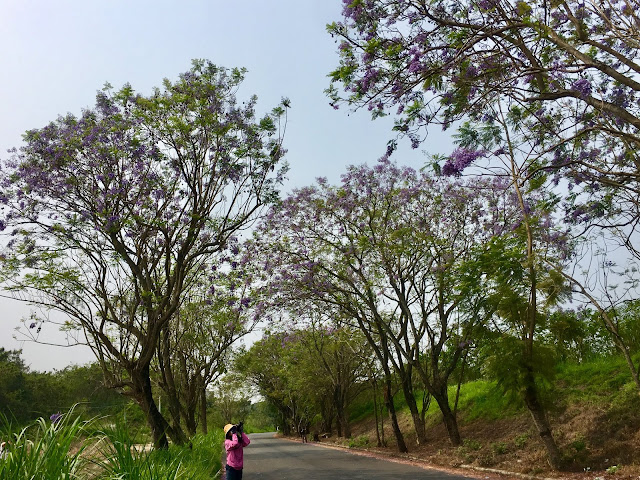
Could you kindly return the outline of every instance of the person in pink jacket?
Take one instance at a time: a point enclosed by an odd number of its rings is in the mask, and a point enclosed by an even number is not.
[[[225,437],[225,442],[224,444],[227,455],[226,466],[226,480],[242,480],[243,458],[243,448],[250,444],[250,440],[247,435],[243,433],[243,424],[242,422],[237,425],[229,424],[225,425],[224,429]]]

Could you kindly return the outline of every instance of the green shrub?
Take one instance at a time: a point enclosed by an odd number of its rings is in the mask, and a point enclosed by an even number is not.
[[[350,439],[349,438],[348,446],[351,448],[361,448],[365,447],[369,445],[369,437],[365,435],[360,435],[360,436]]]
[[[522,433],[524,434],[517,435],[514,439],[514,444],[517,448],[522,449],[526,444],[530,437],[530,433]]]
[[[508,453],[508,447],[506,443],[504,442],[496,442],[491,444],[491,448],[494,453],[500,455]]]
[[[479,441],[471,439],[466,439],[464,440],[463,441],[463,448],[474,451],[480,450],[482,448],[482,444]]]
[[[587,445],[585,439],[582,437],[578,437],[568,445],[577,452],[581,452],[585,450]]]
[[[619,470],[619,466],[618,465],[614,465],[609,467],[606,469],[606,472],[610,474],[614,474]]]

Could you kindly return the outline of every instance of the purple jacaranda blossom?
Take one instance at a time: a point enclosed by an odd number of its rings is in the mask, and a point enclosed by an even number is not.
[[[579,93],[581,98],[585,98],[591,95],[592,91],[592,87],[590,82],[586,79],[580,79],[576,81],[571,85],[571,90]]]
[[[442,169],[442,174],[445,176],[460,176],[463,170],[472,164],[477,159],[486,155],[486,152],[481,150],[474,150],[466,148],[457,148],[449,157]]]
[[[495,7],[496,5],[496,1],[494,0],[480,0],[478,3],[478,7],[482,10],[489,10]]]
[[[493,155],[497,155],[495,156],[506,154],[504,153],[508,153],[507,152],[504,146],[501,146],[493,152]]]
[[[29,327],[31,329],[35,328],[37,325],[37,323],[36,322],[32,322]]]

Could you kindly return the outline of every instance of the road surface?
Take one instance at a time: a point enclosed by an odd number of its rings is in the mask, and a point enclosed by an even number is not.
[[[460,480],[471,478],[444,473],[414,465],[379,459],[352,453],[341,449],[329,448],[312,443],[304,443],[275,438],[273,433],[250,434],[251,444],[244,449],[244,467],[243,480],[330,480],[337,479],[360,480],[386,479],[401,480]]]

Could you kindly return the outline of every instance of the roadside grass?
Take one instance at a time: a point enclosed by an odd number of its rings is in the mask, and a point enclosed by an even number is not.
[[[95,478],[100,479],[109,479],[128,478],[144,480],[202,480],[216,478],[221,466],[222,433],[217,431],[204,435],[198,435],[192,439],[191,446],[179,446],[171,445],[168,450],[147,450],[141,445],[134,443],[133,438],[125,427],[120,424],[103,431],[97,464],[102,472]]]
[[[58,479],[83,478],[89,464],[82,455],[87,445],[83,440],[86,423],[70,415],[63,415],[57,422],[50,422],[42,418],[17,432],[13,431],[12,426],[4,422],[0,429],[2,436],[8,443],[7,455],[0,462],[0,477],[4,480],[19,480],[40,478],[53,480]]]
[[[118,479],[165,480],[200,480],[218,478],[221,467],[223,433],[217,429],[207,435],[196,435],[189,446],[179,446],[171,445],[167,451],[149,451],[137,442],[149,443],[148,437],[128,430],[124,423],[108,417],[83,422],[79,416],[74,416],[72,409],[69,413],[62,415],[58,421],[52,422],[41,418],[18,431],[6,418],[0,418],[0,437],[9,443],[8,453],[0,462],[0,478],[4,480],[43,479],[52,480],[63,479],[114,480]]]
[[[523,411],[522,405],[506,397],[495,382],[479,380],[464,383],[461,387],[458,402],[458,410],[462,419],[468,421],[479,419],[493,420],[507,416],[519,414]],[[350,405],[350,422],[357,423],[374,416],[374,404],[371,398],[362,397]],[[427,424],[438,422],[442,418],[436,401],[431,399],[426,415]],[[397,393],[394,398],[394,405],[399,413],[408,414],[409,409],[401,393]],[[457,386],[450,386],[449,391],[449,397],[452,407],[456,394]],[[419,405],[422,400],[422,392],[418,392],[415,397]]]
[[[458,401],[458,409],[464,421],[472,421],[477,419],[492,420],[513,416],[522,413],[523,409],[522,403],[504,394],[495,381],[476,380],[462,384]],[[439,411],[435,402],[432,402],[431,408],[429,414],[439,417]],[[449,394],[452,403],[454,402],[457,387],[450,387]]]

